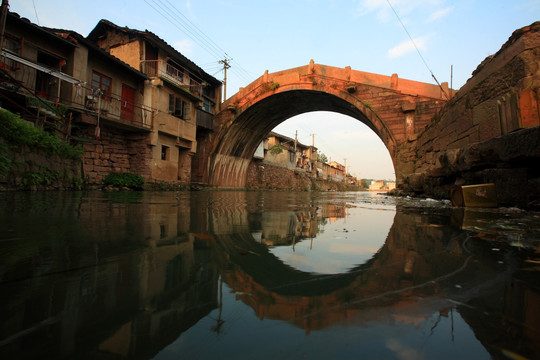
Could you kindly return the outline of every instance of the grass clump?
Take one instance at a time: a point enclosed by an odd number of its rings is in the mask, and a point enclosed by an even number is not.
[[[41,149],[50,155],[54,155],[69,159],[80,160],[84,151],[81,146],[73,146],[66,142],[40,129],[36,128],[22,120],[19,116],[8,111],[0,108],[0,136],[9,144],[15,146],[24,146],[33,147]]]
[[[125,173],[110,173],[104,180],[104,184],[107,185],[119,187],[127,187],[131,189],[141,190],[144,183],[144,180],[142,176],[134,174],[123,172]]]

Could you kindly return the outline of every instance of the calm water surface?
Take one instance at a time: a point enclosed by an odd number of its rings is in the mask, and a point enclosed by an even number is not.
[[[0,193],[0,359],[359,359],[441,359],[540,358],[540,259],[536,250],[540,242],[540,215],[512,209],[452,209],[447,203],[429,200],[396,199],[368,193],[204,192],[119,193],[90,192]]]

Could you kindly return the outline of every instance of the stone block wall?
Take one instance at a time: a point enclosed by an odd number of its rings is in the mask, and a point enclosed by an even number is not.
[[[313,177],[311,174],[301,170],[292,170],[282,166],[277,166],[258,160],[254,160],[248,165],[247,175],[246,188],[251,189],[279,190],[298,191],[356,191],[359,187],[352,185],[348,185],[344,182],[328,181]]]
[[[248,165],[246,187],[252,189],[277,189],[282,190],[305,191],[311,190],[312,182],[310,174],[305,172],[292,170],[282,167],[273,165],[260,161],[253,161]]]
[[[151,177],[151,149],[148,145],[147,135],[143,134],[137,134],[125,132],[105,127],[101,129],[101,135],[100,139],[82,143],[84,149],[82,174],[84,179],[92,184],[100,184],[106,176],[113,172],[127,172],[140,175],[148,181]],[[79,137],[90,139],[94,139],[94,127],[89,127],[84,129],[74,130],[72,134]]]
[[[500,200],[502,204],[525,206],[536,202],[540,197],[534,190],[539,176],[537,166],[540,156],[540,100],[540,21],[527,27],[515,31],[498,53],[487,58],[477,69],[468,81],[442,110],[429,127],[417,137],[411,137],[398,148],[397,167],[402,170],[397,179],[403,190],[440,197],[447,197],[450,186],[488,182],[496,183]]]
[[[82,186],[81,167],[81,160],[68,159],[57,156],[53,156],[41,150],[24,146],[14,148],[6,147],[6,155],[10,160],[10,167],[4,172],[0,173],[0,191],[11,190],[54,190],[77,189]]]

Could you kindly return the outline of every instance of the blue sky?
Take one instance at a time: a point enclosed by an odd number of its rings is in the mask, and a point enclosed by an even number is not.
[[[245,0],[95,0],[91,1],[69,0],[12,0],[9,5],[11,10],[39,25],[74,30],[86,36],[102,17],[118,25],[142,30],[147,29],[158,35],[216,78],[223,79],[222,66],[217,61],[232,57],[231,66],[227,74],[227,93],[229,97],[267,71],[273,72],[305,65],[312,59],[317,63],[386,75],[397,73],[400,78],[433,83],[430,69],[440,82],[450,82],[450,69],[453,65],[453,89],[459,89],[484,58],[498,51],[514,30],[540,20],[540,0],[268,0],[263,1]],[[305,144],[310,144],[315,133],[315,146],[333,160],[347,164],[350,173],[363,178],[394,179],[394,172],[388,151],[372,131],[356,120],[333,113],[309,113],[290,119],[275,130],[292,138],[298,130],[299,140]],[[393,11],[388,1],[399,16],[427,64],[425,65]]]

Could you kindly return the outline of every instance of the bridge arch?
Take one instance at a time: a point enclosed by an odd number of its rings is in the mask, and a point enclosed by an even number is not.
[[[259,144],[270,131],[278,125],[296,115],[314,111],[329,111],[344,114],[356,119],[370,127],[381,139],[390,150],[395,146],[395,139],[382,120],[377,117],[376,113],[360,100],[349,95],[350,99],[346,100],[341,96],[316,89],[283,89],[250,105],[235,118],[234,122],[223,135],[216,152],[244,158],[252,156]]]
[[[243,187],[246,183],[247,168],[257,147],[267,134],[279,124],[296,115],[314,111],[329,111],[347,115],[364,123],[376,133],[383,142],[388,150],[393,162],[397,178],[399,178],[400,170],[396,152],[396,147],[410,136],[422,130],[432,117],[445,103],[445,96],[439,87],[432,85],[398,78],[394,73],[391,77],[351,70],[349,66],[345,69],[315,64],[312,59],[309,65],[270,74],[268,72],[222,104],[222,109],[216,117],[216,133],[210,144],[205,144],[209,151],[207,170],[209,184],[224,187]]]

